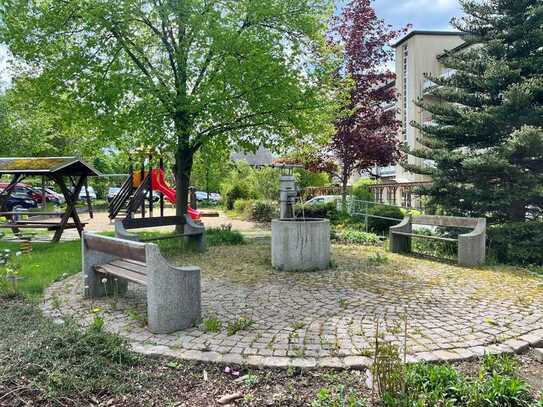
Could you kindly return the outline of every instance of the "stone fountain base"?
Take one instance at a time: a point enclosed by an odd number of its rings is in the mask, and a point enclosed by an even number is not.
[[[276,219],[272,220],[272,266],[278,270],[287,271],[309,271],[327,269],[330,265],[330,253],[331,249],[330,240],[330,223],[328,219],[303,218],[296,218],[294,219]]]

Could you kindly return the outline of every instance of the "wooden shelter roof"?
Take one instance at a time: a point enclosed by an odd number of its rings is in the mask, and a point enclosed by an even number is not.
[[[0,157],[0,175],[5,174],[45,175],[86,176],[99,176],[100,173],[90,165],[77,157]]]

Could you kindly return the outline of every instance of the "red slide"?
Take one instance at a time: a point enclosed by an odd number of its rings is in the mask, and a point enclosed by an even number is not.
[[[169,187],[165,181],[164,176],[164,171],[159,169],[151,169],[151,177],[152,189],[163,193],[165,198],[169,201],[174,204],[176,203],[176,190]],[[200,212],[194,209],[189,206],[187,211],[190,216],[193,220],[199,220],[201,215]]]

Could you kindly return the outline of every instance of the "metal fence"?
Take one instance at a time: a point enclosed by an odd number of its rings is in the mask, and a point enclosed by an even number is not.
[[[369,201],[362,200],[358,200],[351,196],[347,196],[346,205],[345,209],[349,215],[354,216],[359,216],[364,217],[365,221],[365,231],[368,231],[368,223],[369,218],[374,218],[386,220],[399,223],[404,217],[397,218],[382,216],[373,214],[369,211],[376,206],[383,207],[391,207],[398,208],[406,210],[413,210],[414,208],[405,207],[401,206]],[[343,203],[338,199],[337,206],[338,204],[338,209],[342,209]]]

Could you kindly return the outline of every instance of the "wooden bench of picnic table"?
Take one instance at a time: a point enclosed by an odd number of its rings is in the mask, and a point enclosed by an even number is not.
[[[178,267],[171,266],[161,254],[157,245],[149,243],[144,243],[103,236],[91,233],[84,233],[82,240],[84,288],[84,295],[88,298],[93,298],[109,295],[126,293],[128,282],[135,283],[146,287],[147,305],[147,317],[149,330],[154,333],[169,333],[188,328],[199,323],[201,316],[201,302],[200,269],[194,266]]]

